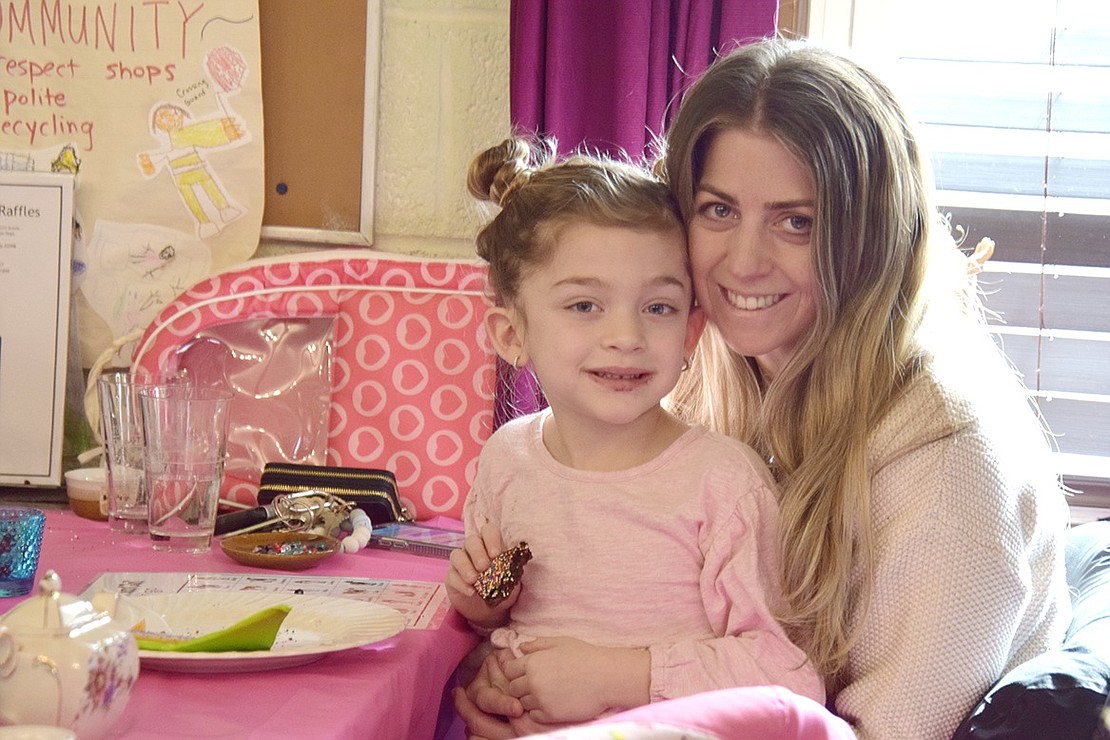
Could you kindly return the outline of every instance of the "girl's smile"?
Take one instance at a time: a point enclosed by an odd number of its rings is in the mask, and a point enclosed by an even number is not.
[[[650,372],[626,369],[595,369],[588,371],[601,383],[615,391],[631,391],[648,383],[652,377]]]

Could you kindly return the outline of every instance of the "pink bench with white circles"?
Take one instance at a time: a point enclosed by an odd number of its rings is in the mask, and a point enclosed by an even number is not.
[[[162,379],[183,373],[199,383],[229,386],[234,394],[223,498],[253,505],[263,464],[268,461],[383,469],[394,471],[403,501],[419,520],[443,515],[459,519],[481,446],[492,432],[496,382],[495,358],[483,329],[483,316],[488,306],[484,266],[476,261],[419,259],[364,250],[336,250],[278,259],[252,261],[202,280],[163,309],[137,342],[131,372],[141,379]]]

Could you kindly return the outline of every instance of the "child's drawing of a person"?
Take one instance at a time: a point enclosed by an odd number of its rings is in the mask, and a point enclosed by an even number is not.
[[[147,178],[154,177],[164,166],[168,168],[181,197],[196,223],[198,237],[207,238],[219,232],[227,224],[240,217],[244,211],[230,200],[208,163],[204,152],[246,142],[248,138],[245,130],[234,117],[222,116],[191,122],[191,116],[185,108],[171,103],[161,103],[152,110],[150,123],[152,134],[166,142],[169,146],[158,151],[139,153],[138,160],[139,168]]]

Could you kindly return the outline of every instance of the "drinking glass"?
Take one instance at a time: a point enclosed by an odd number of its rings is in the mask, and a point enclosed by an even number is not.
[[[148,506],[143,467],[144,442],[138,391],[142,384],[134,382],[127,371],[108,372],[98,378],[98,393],[100,404],[101,429],[105,445],[108,482],[108,520],[110,529],[118,532],[142,534],[148,531]]]
[[[145,443],[144,466],[148,505],[148,528],[154,549],[184,552],[203,552],[209,550],[213,534],[225,459],[231,393],[222,389],[185,384],[148,385],[139,390]]]

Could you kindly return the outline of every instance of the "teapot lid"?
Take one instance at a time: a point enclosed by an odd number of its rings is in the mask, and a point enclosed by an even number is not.
[[[47,570],[39,581],[37,595],[27,599],[10,610],[0,618],[0,624],[10,627],[50,630],[60,630],[68,632],[85,625],[91,621],[99,621],[112,618],[110,613],[100,610],[90,602],[61,592],[61,579],[54,570]]]

